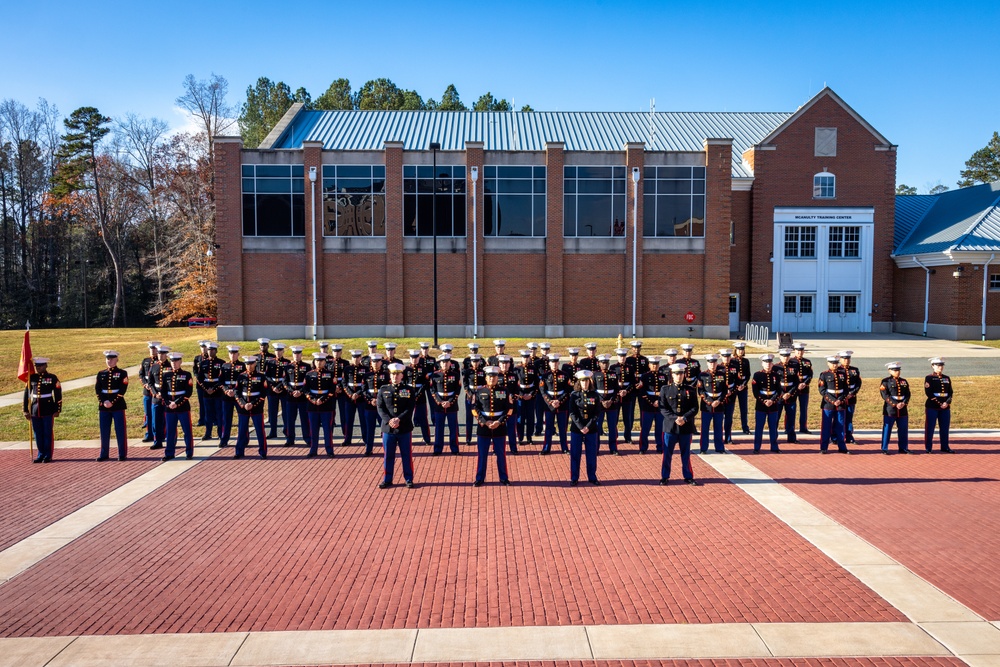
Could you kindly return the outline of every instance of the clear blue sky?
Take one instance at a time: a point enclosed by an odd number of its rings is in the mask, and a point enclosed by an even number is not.
[[[347,77],[355,90],[366,80],[383,77],[435,99],[452,82],[468,105],[486,91],[541,110],[647,110],[653,97],[658,111],[793,111],[827,84],[899,148],[897,180],[924,190],[939,182],[953,188],[966,159],[1000,128],[1000,82],[991,58],[1000,19],[1000,2],[701,2],[592,0],[476,3],[472,2],[243,2],[87,3],[57,1],[8,3],[4,11],[4,45],[0,75],[0,98],[13,98],[32,106],[40,96],[57,105],[63,116],[87,104],[115,117],[131,112],[162,118],[176,128],[185,122],[173,107],[187,73],[206,79],[213,71],[229,79],[231,104],[242,103],[246,90],[260,75],[305,88],[316,98],[335,78]]]

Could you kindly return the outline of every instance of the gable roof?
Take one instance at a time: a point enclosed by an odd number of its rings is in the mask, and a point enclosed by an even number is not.
[[[950,191],[935,195],[901,195],[896,197],[896,224],[909,228],[908,234],[896,244],[893,256],[907,256],[934,253],[975,252],[1000,252],[1000,181],[992,183]]]
[[[797,120],[822,99],[828,97],[838,104],[861,125],[876,138],[879,143],[884,146],[892,146],[890,142],[828,86],[823,89],[786,119],[765,137],[759,141],[757,145],[768,145],[783,131]]]
[[[304,142],[321,142],[325,150],[354,151],[381,151],[388,140],[402,142],[404,150],[426,150],[431,141],[439,142],[443,151],[463,151],[467,142],[483,142],[485,151],[544,151],[546,142],[563,142],[567,151],[621,152],[626,143],[644,143],[650,152],[703,152],[706,138],[733,138],[732,174],[735,179],[753,177],[752,170],[742,161],[742,152],[770,133],[792,114],[785,112],[437,112],[419,111],[306,111],[293,107],[261,145],[261,149],[300,149]]]

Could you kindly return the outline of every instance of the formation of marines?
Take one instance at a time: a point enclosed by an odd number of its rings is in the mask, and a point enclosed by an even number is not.
[[[494,451],[500,483],[511,484],[505,457],[541,437],[541,455],[548,455],[557,436],[561,452],[570,453],[570,484],[578,485],[583,459],[588,483],[598,485],[597,460],[602,434],[611,455],[619,455],[619,441],[633,443],[636,405],[639,409],[638,452],[648,453],[650,430],[662,459],[660,484],[668,483],[674,450],[679,448],[684,482],[696,486],[689,458],[694,434],[700,453],[728,453],[737,404],[743,433],[749,435],[748,399],[754,399],[753,453],[760,454],[766,429],[770,452],[781,453],[778,441],[782,417],[786,442],[796,442],[796,433],[809,433],[806,417],[814,371],[801,342],[773,354],[760,355],[760,370],[752,373],[744,342],[704,357],[705,367],[694,357],[691,343],[665,350],[663,357],[645,356],[638,340],[610,355],[597,353],[597,343],[586,343],[583,359],[578,348],[569,348],[566,361],[546,343],[528,343],[516,362],[506,351],[506,340],[493,340],[495,353],[484,360],[475,341],[460,365],[452,359],[453,346],[445,344],[435,359],[427,342],[408,352],[407,364],[396,357],[396,344],[367,341],[368,353],[352,349],[345,360],[343,345],[320,342],[310,364],[303,361],[303,348],[259,338],[259,353],[240,357],[240,346],[227,345],[228,362],[218,358],[218,343],[202,340],[191,372],[182,368],[183,355],[154,340],[139,372],[145,418],[145,438],[165,461],[176,457],[178,425],[183,433],[186,459],[193,458],[193,426],[205,427],[204,440],[218,440],[218,447],[230,446],[234,411],[238,415],[233,457],[244,458],[253,426],[259,458],[268,457],[268,439],[276,440],[281,412],[283,446],[295,445],[297,424],[310,457],[318,456],[321,437],[325,455],[335,457],[333,438],[338,412],[342,446],[351,446],[357,421],[366,457],[374,454],[376,427],[380,425],[385,473],[379,488],[392,487],[396,456],[400,455],[405,485],[413,487],[413,434],[417,429],[434,456],[443,455],[446,439],[450,453],[459,453],[459,405],[465,404],[465,443],[470,446],[474,431],[479,455],[474,486],[485,483],[489,451]],[[814,377],[821,408],[820,452],[826,454],[832,440],[842,454],[853,441],[853,416],[862,379],[847,350],[826,359],[827,369]],[[96,377],[101,443],[99,461],[109,460],[111,428],[115,430],[118,460],[128,459],[125,413],[129,378],[113,349],[104,352],[107,365]],[[57,377],[47,371],[48,358],[34,358],[36,368],[24,390],[23,409],[39,446],[36,462],[52,461],[53,420],[61,411],[61,387]],[[934,358],[925,381],[925,450],[931,452],[935,429],[940,433],[940,451],[951,453],[948,438],[953,387],[940,358]],[[894,361],[880,385],[883,408],[882,452],[888,454],[892,430],[896,427],[898,451],[909,454],[907,431],[911,388]],[[191,424],[191,400],[198,401],[201,421]]]

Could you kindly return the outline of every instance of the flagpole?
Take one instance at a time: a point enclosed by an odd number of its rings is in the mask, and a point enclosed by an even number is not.
[[[31,459],[34,459],[33,434],[33,428],[31,423],[30,412],[30,397],[29,399],[29,415],[27,420],[29,428],[29,451]],[[27,392],[31,380],[25,381],[25,391]]]

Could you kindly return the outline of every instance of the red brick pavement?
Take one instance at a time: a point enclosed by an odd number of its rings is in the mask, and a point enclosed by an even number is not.
[[[524,455],[508,459],[515,487],[497,486],[493,459],[486,488],[471,488],[475,456],[416,457],[417,489],[378,490],[381,459],[360,457],[353,452],[334,460],[273,457],[268,461],[215,458],[202,463],[0,588],[0,636],[382,628],[515,626],[587,624],[853,621],[902,621],[904,617],[698,460],[694,464],[704,487],[658,486],[659,456],[600,457],[601,487],[567,487],[569,457]]]
[[[0,550],[4,549],[97,499],[154,467],[160,461],[146,448],[133,448],[130,460],[122,462],[115,460],[99,463],[93,460],[99,455],[99,449],[56,449],[53,462],[46,464],[32,464],[29,450],[0,450]]]
[[[796,658],[792,659],[776,658],[708,659],[646,660],[555,661],[528,661],[380,664],[360,665],[356,667],[965,667],[966,663],[955,657],[893,657],[859,658]]]
[[[860,439],[868,444],[851,446],[855,455],[818,455],[816,445],[781,445],[786,454],[746,457],[754,465],[922,577],[990,620],[1000,619],[1000,568],[996,567],[1000,546],[1000,439],[954,439],[952,445],[959,455],[925,454],[921,442],[910,448],[920,454],[883,456],[874,437]]]

